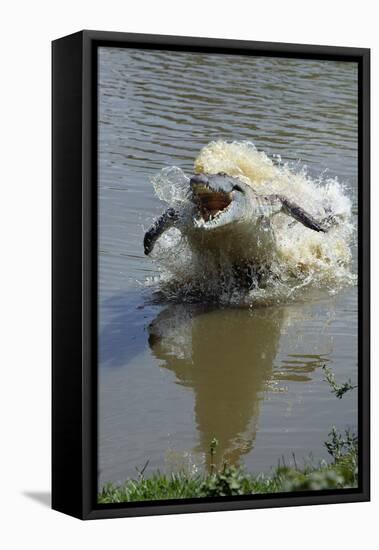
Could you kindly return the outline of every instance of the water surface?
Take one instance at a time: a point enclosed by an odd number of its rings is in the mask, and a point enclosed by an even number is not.
[[[305,165],[313,178],[323,173],[342,181],[356,208],[357,166],[357,65],[350,63],[101,48],[99,56],[99,372],[99,484],[109,481],[122,482],[149,460],[146,475],[155,470],[171,471],[182,467],[204,469],[209,465],[209,444],[214,436],[219,442],[216,459],[242,464],[251,472],[269,471],[280,460],[301,463],[311,455],[317,460],[328,457],[323,443],[332,425],[340,429],[357,426],[357,390],[338,401],[323,378],[322,365],[328,364],[341,382],[357,379],[357,287],[348,287],[333,295],[320,292],[298,302],[248,309],[182,304],[155,303],[145,279],[156,276],[158,266],[143,255],[143,232],[164,207],[155,195],[149,179],[165,166],[177,165],[189,174],[200,149],[212,140],[250,140],[268,155],[280,155],[284,160]]]

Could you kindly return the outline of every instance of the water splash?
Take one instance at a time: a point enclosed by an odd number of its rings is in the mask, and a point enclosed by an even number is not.
[[[163,168],[159,173],[151,178],[154,189],[159,199],[173,206],[177,206],[188,200],[189,182],[190,180],[181,169],[175,166]]]
[[[252,265],[245,268],[248,273],[236,272],[228,254],[223,254],[222,245],[216,259],[212,254],[204,252],[200,254],[191,249],[178,230],[172,229],[164,234],[157,245],[153,256],[159,267],[159,276],[148,282],[158,285],[160,291],[166,299],[192,302],[202,300],[215,301],[221,304],[250,305],[269,305],[298,299],[313,290],[322,290],[334,294],[342,288],[356,283],[356,277],[351,270],[351,248],[355,233],[352,212],[352,205],[344,187],[336,178],[328,178],[324,174],[312,179],[304,166],[293,166],[283,162],[280,157],[269,158],[264,152],[258,151],[253,143],[248,141],[237,142],[214,141],[202,149],[194,164],[194,172],[216,173],[224,172],[231,176],[237,176],[261,194],[281,194],[298,203],[317,219],[322,220],[332,216],[337,221],[326,234],[312,231],[283,214],[278,214],[271,219],[270,231],[274,234],[274,247],[267,255],[270,259],[269,270],[266,263],[263,277],[263,266]],[[179,167],[164,168],[152,181],[157,196],[171,206],[179,207],[189,200],[189,179]]]

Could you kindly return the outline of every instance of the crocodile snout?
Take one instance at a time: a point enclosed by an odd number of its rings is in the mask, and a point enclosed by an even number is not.
[[[190,180],[190,185],[208,185],[209,183],[209,179],[207,175],[203,174],[196,174],[192,176]]]

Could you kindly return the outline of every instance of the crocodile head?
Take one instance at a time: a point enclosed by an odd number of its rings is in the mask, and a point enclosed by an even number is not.
[[[216,174],[197,174],[191,177],[190,181],[191,195],[191,200],[196,206],[193,222],[195,227],[199,229],[210,230],[221,228],[234,223],[246,221],[251,218],[252,210],[252,204],[254,200],[255,194],[251,187],[235,177],[231,177],[223,173]]]

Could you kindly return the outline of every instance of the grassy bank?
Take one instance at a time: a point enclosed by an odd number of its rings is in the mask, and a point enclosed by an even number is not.
[[[238,468],[226,465],[219,471],[212,474],[191,476],[185,473],[181,473],[168,475],[156,473],[146,479],[140,474],[139,479],[126,481],[125,485],[117,486],[108,483],[98,495],[98,503],[113,503],[188,498],[276,493],[309,490],[321,490],[356,487],[358,482],[357,451],[356,445],[352,445],[346,454],[340,455],[329,465],[323,464],[317,467],[309,466],[301,470],[294,468],[279,466],[269,475],[251,475]]]

